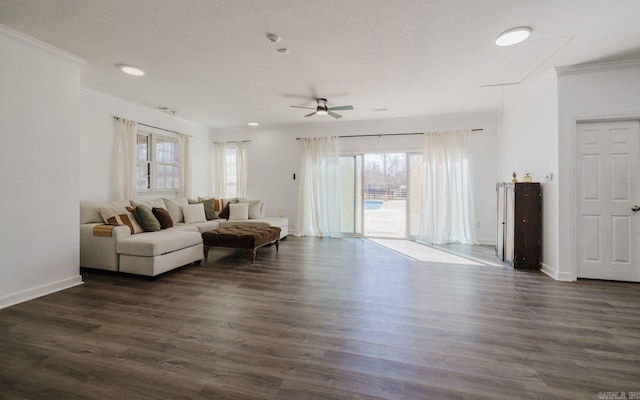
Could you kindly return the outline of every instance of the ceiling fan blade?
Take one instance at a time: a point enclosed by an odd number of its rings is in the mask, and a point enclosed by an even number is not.
[[[334,118],[336,118],[337,119],[342,117],[342,115],[336,113],[331,111],[328,111],[328,114]]]
[[[309,117],[315,115],[317,111],[315,111],[309,114],[305,115],[305,117]]]
[[[353,106],[351,105],[345,105],[347,106],[343,106],[329,107],[328,110],[354,110]]]
[[[296,106],[293,105],[289,107],[296,108],[309,109],[316,110],[316,108],[314,107],[310,107]]]

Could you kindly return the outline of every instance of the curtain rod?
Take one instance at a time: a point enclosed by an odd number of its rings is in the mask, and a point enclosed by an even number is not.
[[[161,130],[177,134],[182,134],[179,132],[163,128],[138,122],[136,122],[136,124]],[[116,116],[112,117],[117,120],[121,120],[122,118]],[[193,137],[192,135],[188,135],[186,136]]]
[[[226,141],[220,142],[216,141],[212,142],[215,144],[220,143],[235,143],[240,142],[245,143],[249,143],[252,141],[250,140],[243,140],[241,141],[228,141],[224,142]]]
[[[411,133],[404,133],[382,134],[376,134],[354,135],[346,135],[336,136],[339,138],[347,138],[368,137],[372,137],[393,136],[397,136],[418,135],[422,135],[425,133],[421,132],[413,132]],[[480,131],[483,131],[483,128],[475,128],[470,130],[473,132]],[[298,140],[303,139],[299,137],[295,139]]]

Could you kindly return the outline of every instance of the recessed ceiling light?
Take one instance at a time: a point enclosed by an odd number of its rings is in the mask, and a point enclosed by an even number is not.
[[[121,71],[130,75],[137,76],[142,76],[146,74],[146,72],[141,68],[133,65],[119,64],[118,67]]]
[[[508,46],[516,44],[521,42],[528,38],[532,30],[530,27],[516,27],[508,30],[500,34],[496,39],[495,43],[499,46]]]
[[[259,126],[259,123],[257,122],[248,122],[248,125],[251,126]]]

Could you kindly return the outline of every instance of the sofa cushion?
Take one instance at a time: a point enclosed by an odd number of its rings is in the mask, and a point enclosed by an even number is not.
[[[139,205],[134,208],[134,214],[140,225],[145,232],[153,232],[161,230],[161,224],[150,209],[142,205]]]
[[[157,232],[144,233],[126,238],[118,241],[116,248],[118,254],[123,254],[137,256],[153,257],[193,246],[202,243],[202,238],[200,232],[191,232],[180,230],[175,230],[164,230]]]
[[[131,200],[131,205],[134,206],[142,205],[150,209],[151,210],[155,207],[163,208],[167,208],[166,207],[162,198],[146,201],[141,201]]]
[[[100,223],[105,222],[100,213],[100,209],[105,205],[105,203],[90,201],[80,200],[80,224],[95,223]]]
[[[229,216],[228,221],[248,220],[248,216],[249,204],[247,203],[239,203],[235,204],[229,204]]]
[[[220,227],[219,221],[223,221],[218,219],[219,220],[214,220],[196,223],[192,224],[178,223],[171,229],[180,228],[192,228],[201,233],[217,229]]]
[[[181,207],[189,205],[187,199],[185,198],[168,199],[164,198],[165,207],[168,211],[174,223],[180,222],[184,222],[184,216]]]
[[[152,211],[154,215],[157,219],[160,224],[160,228],[162,229],[166,229],[170,228],[174,226],[173,222],[169,213],[165,208],[154,207],[153,206]]]
[[[181,207],[184,217],[184,222],[187,224],[191,224],[201,222],[205,222],[206,220],[204,207],[202,203],[198,203],[196,204],[192,204]]]

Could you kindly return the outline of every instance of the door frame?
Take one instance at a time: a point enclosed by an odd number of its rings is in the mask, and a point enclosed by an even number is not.
[[[360,196],[361,200],[360,209],[360,228],[359,226],[360,233],[352,232],[339,232],[343,237],[360,238],[366,237],[364,235],[364,188],[360,188]],[[348,153],[340,154],[339,157],[341,158],[345,157],[349,157],[354,159],[354,167],[356,162],[356,157],[361,156],[360,164],[360,181],[362,184],[364,177],[364,152],[350,152]],[[356,226],[356,213],[355,209],[354,210],[354,231],[357,231]],[[354,179],[354,208],[355,208],[355,193],[357,190],[355,183],[356,179]],[[354,168],[354,178],[357,174],[357,170],[358,169]]]
[[[556,279],[561,280],[577,281],[578,257],[579,257],[577,245],[578,211],[577,181],[579,172],[578,169],[578,125],[582,123],[603,122],[640,121],[640,114],[632,114],[628,115],[611,115],[589,116],[577,116],[572,119],[572,133],[569,137],[570,158],[569,158],[571,170],[568,176],[571,178],[568,183],[569,195],[569,203],[573,210],[569,215],[569,227],[567,241],[567,245],[572,250],[568,252],[570,268],[567,275],[556,272],[555,274],[546,272]],[[560,196],[558,207],[562,210],[561,198]],[[559,247],[562,247],[562,238],[559,236]],[[557,223],[562,224],[561,219]]]

